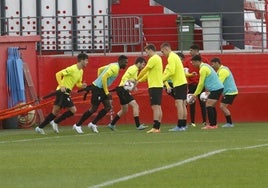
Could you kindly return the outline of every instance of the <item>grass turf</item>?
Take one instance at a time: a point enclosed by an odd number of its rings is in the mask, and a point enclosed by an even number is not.
[[[133,125],[123,126],[117,126],[117,131],[111,131],[105,127],[99,127],[100,134],[94,134],[87,127],[83,127],[85,134],[81,135],[76,134],[70,127],[60,127],[60,135],[54,134],[48,125],[45,129],[47,135],[36,134],[33,129],[23,130],[0,130],[0,149],[1,153],[0,172],[1,187],[9,188],[36,187],[42,188],[53,187],[80,187],[84,188],[91,187],[153,187],[157,188],[168,187],[181,187],[194,188],[198,187],[229,188],[266,187],[268,183],[268,128],[267,123],[241,123],[232,128],[221,128],[214,130],[202,130],[198,127],[190,127],[184,132],[167,132],[171,125],[162,125],[161,134],[146,134],[146,131],[137,131]]]

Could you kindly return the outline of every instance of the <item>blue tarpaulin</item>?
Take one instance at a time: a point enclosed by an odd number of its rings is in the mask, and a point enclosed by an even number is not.
[[[20,103],[25,102],[26,102],[25,92],[24,77],[23,66],[23,62],[20,56],[19,48],[17,47],[11,47],[9,48],[8,49],[7,70],[7,75],[8,95],[8,107],[12,107]]]

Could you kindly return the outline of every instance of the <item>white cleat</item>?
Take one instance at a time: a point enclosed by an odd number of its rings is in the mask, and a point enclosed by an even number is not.
[[[59,133],[58,124],[54,122],[54,121],[53,119],[50,123],[50,124],[52,127],[54,131],[54,132],[58,134]]]
[[[37,128],[36,126],[35,131],[40,134],[45,135],[45,133],[43,129],[38,127]]]
[[[93,124],[94,123],[89,123],[88,126],[94,133],[99,133],[99,131],[97,129],[97,125]]]
[[[75,123],[73,126],[73,129],[79,134],[83,134],[84,132],[82,130],[81,126],[77,126]]]

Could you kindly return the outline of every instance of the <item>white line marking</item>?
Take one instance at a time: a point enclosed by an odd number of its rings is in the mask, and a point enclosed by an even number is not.
[[[115,184],[116,183],[117,183],[130,180],[138,177],[150,174],[160,171],[172,168],[179,166],[204,158],[227,151],[233,150],[252,149],[262,147],[267,147],[268,145],[268,144],[263,144],[261,145],[250,146],[239,148],[222,149],[209,152],[201,155],[195,156],[191,158],[186,159],[182,161],[180,161],[176,163],[172,163],[172,164],[149,170],[144,171],[130,175],[126,176],[116,179],[104,182],[100,184],[94,185],[87,188],[99,188]]]

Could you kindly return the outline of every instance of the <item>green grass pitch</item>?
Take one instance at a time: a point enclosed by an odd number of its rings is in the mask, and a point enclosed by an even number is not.
[[[265,188],[268,184],[268,123],[239,123],[233,128],[219,128],[215,130],[201,130],[200,126],[190,127],[184,132],[168,132],[172,125],[162,125],[161,134],[147,134],[146,130],[140,131],[136,130],[134,125],[117,125],[117,131],[112,131],[104,126],[99,126],[100,134],[94,134],[85,125],[83,129],[85,134],[79,135],[74,132],[71,127],[60,127],[60,134],[56,135],[48,125],[45,129],[47,135],[40,135],[34,132],[34,129],[0,130],[0,187],[7,188],[78,188],[97,188],[101,187],[126,188],[136,187],[141,188],[176,188],[180,187],[195,188]]]

